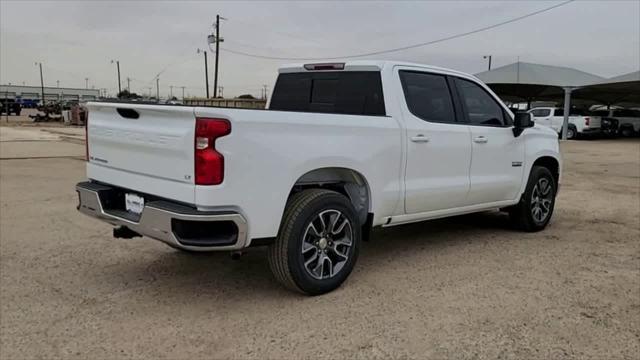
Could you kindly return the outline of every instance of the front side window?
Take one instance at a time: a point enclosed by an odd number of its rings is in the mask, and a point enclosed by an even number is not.
[[[465,107],[468,120],[471,125],[498,126],[502,126],[506,125],[504,113],[503,109],[494,98],[489,95],[485,90],[478,85],[470,81],[462,79],[456,78],[456,83],[463,103]]]
[[[531,114],[535,117],[546,117],[550,115],[551,113],[551,109],[533,109],[532,111],[531,109]]]
[[[430,122],[447,123],[455,123],[456,119],[451,94],[445,76],[411,71],[400,71],[400,77],[407,105],[411,113],[419,118]]]

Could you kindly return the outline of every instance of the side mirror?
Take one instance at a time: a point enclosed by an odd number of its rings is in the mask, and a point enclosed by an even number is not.
[[[531,114],[527,112],[517,112],[515,115],[513,132],[515,137],[518,137],[526,128],[533,127],[534,125]]]

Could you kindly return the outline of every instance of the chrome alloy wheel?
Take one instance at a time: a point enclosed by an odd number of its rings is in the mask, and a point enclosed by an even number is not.
[[[543,177],[538,180],[532,191],[531,208],[531,213],[533,218],[536,222],[541,223],[545,221],[551,212],[551,207],[553,200],[553,195],[551,182],[547,178]]]
[[[351,249],[353,242],[353,231],[351,223],[347,217],[341,212],[333,209],[329,209],[321,212],[308,224],[303,236],[302,250],[301,250],[304,262],[304,266],[308,274],[314,278],[320,280],[327,279],[333,277],[340,272],[348,260],[351,253]]]

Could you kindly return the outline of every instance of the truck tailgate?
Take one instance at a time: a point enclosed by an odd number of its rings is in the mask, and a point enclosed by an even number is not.
[[[193,178],[194,170],[194,142],[195,120],[193,107],[130,104],[122,103],[88,103],[88,148],[89,156],[88,175],[91,179],[163,197],[169,197],[185,202],[193,203],[195,187]]]
[[[600,116],[587,116],[588,119],[589,117],[589,123],[588,127],[593,129],[597,129],[601,128],[602,124],[602,121]]]

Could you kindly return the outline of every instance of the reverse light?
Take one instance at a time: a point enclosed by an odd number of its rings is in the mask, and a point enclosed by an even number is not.
[[[231,131],[231,125],[228,120],[211,118],[196,118],[194,148],[194,157],[195,161],[194,176],[196,185],[216,185],[221,183],[224,179],[224,156],[215,150],[215,139],[228,135]]]
[[[588,126],[589,126],[590,122],[590,118],[589,117],[585,117],[585,125]]]

